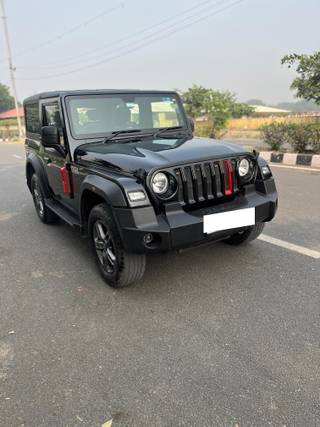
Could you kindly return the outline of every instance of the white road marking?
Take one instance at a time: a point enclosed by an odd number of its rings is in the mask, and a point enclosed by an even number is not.
[[[270,167],[273,167],[284,168],[297,170],[304,171],[319,172],[320,174],[320,169],[308,167],[293,166],[277,164],[271,162],[269,163],[268,163]]]
[[[307,248],[284,241],[264,234],[263,234],[258,237],[258,239],[283,248],[296,252],[303,255],[311,257],[315,259],[320,259],[320,252]]]
[[[14,154],[11,156],[18,159],[22,159],[22,156]]]

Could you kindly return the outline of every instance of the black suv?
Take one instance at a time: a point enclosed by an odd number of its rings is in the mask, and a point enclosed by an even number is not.
[[[99,269],[106,282],[113,287],[123,287],[142,278],[146,263],[146,253],[164,252],[202,243],[221,240],[235,245],[254,240],[262,231],[265,223],[274,217],[277,207],[277,192],[272,174],[266,162],[255,153],[245,151],[240,146],[204,138],[193,137],[193,122],[186,115],[178,94],[174,92],[123,90],[100,90],[96,91],[65,91],[42,93],[26,99],[24,103],[26,123],[26,177],[40,221],[51,224],[60,218],[67,223],[80,229],[82,234],[90,236]]]

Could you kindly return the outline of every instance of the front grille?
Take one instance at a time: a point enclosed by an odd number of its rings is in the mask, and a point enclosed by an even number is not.
[[[207,161],[190,165],[179,166],[173,169],[173,171],[178,183],[178,199],[182,204],[191,205],[222,198],[233,194],[238,191],[238,185],[236,171],[236,159],[223,159],[225,160],[213,161]]]

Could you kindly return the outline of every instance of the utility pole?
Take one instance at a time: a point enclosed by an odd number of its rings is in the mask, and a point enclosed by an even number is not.
[[[9,35],[7,25],[7,19],[5,13],[4,0],[0,0],[0,3],[2,11],[2,17],[6,42],[7,50],[9,67],[11,80],[12,91],[14,99],[17,118],[18,130],[20,139],[23,136],[22,131],[21,121],[19,113],[19,108],[18,104],[16,88],[15,79],[15,69],[12,62],[11,48],[10,46]]]

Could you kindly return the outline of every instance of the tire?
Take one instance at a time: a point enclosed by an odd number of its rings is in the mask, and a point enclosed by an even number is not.
[[[128,286],[135,282],[139,281],[143,277],[146,266],[146,255],[130,253],[126,252],[123,247],[118,229],[111,212],[106,204],[102,203],[94,207],[90,213],[88,223],[88,229],[96,261],[100,272],[103,278],[108,285],[115,288],[120,288]]]
[[[248,243],[256,239],[262,232],[264,228],[265,224],[266,223],[258,223],[246,230],[240,233],[237,233],[229,237],[228,239],[224,240],[224,242],[233,245],[239,245],[244,243]]]
[[[45,204],[45,199],[44,195],[39,178],[36,174],[33,174],[31,180],[31,191],[36,211],[39,218],[44,224],[54,223],[58,221],[57,215],[52,212]]]

